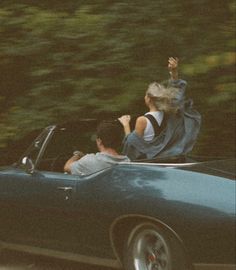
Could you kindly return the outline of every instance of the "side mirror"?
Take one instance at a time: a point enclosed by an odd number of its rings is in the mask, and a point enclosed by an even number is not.
[[[24,167],[26,172],[32,174],[34,173],[34,165],[32,161],[29,157],[24,157],[22,160],[22,164]]]

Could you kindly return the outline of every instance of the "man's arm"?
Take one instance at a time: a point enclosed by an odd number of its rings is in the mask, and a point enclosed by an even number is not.
[[[64,168],[64,172],[71,173],[71,167],[72,163],[73,163],[78,160],[83,156],[85,155],[83,153],[79,151],[75,151],[73,156],[65,163]]]

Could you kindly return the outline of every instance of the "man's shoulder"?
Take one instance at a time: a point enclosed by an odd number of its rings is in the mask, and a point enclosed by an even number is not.
[[[88,153],[90,154],[87,154],[84,156],[79,160],[78,161],[78,162],[83,163],[90,162],[96,159],[97,159],[97,154],[92,153]]]
[[[92,154],[87,154],[80,159],[71,164],[71,170],[72,174],[80,174],[85,175],[90,174],[96,171],[99,163],[97,157],[96,159],[96,154],[94,154],[90,153]]]

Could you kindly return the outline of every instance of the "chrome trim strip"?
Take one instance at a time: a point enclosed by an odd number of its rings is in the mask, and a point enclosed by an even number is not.
[[[28,246],[24,245],[8,243],[1,241],[0,242],[0,248],[3,249],[13,250],[21,252],[26,252],[32,254],[46,256],[61,259],[77,262],[99,266],[103,266],[118,269],[122,269],[121,265],[117,260],[113,259],[108,259],[96,257],[91,257],[89,256],[72,253],[60,251],[56,251],[49,249]]]
[[[151,166],[168,167],[180,167],[191,166],[195,165],[200,163],[199,162],[185,163],[156,163],[140,162],[135,162],[131,161],[133,162],[121,162],[117,165],[121,164],[120,165],[126,164],[124,165],[146,165]]]
[[[44,153],[48,143],[49,143],[50,140],[56,127],[57,126],[51,126],[49,129],[49,131],[46,138],[45,139],[42,145],[38,155],[37,157],[34,166],[35,164],[35,169],[36,169],[40,160]]]
[[[236,269],[236,265],[234,264],[194,264],[195,270],[234,270]]]

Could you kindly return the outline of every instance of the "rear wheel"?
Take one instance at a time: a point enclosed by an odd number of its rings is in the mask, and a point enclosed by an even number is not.
[[[184,256],[181,248],[174,236],[172,236],[164,230],[153,224],[145,224],[138,226],[134,229],[125,245],[124,252],[124,266],[126,270],[185,270],[189,269],[186,265]]]

